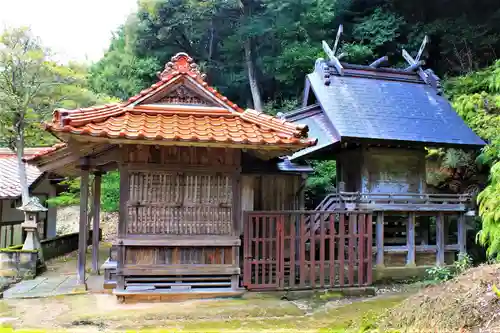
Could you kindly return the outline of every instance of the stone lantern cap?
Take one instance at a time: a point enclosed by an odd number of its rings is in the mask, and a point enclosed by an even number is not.
[[[31,213],[43,212],[47,211],[47,207],[46,209],[40,202],[38,197],[31,197],[28,202],[20,207],[16,208],[19,210],[26,212],[33,212]]]

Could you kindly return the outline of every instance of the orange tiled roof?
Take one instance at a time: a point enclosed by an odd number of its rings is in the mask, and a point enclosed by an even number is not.
[[[60,142],[50,147],[46,147],[42,148],[36,153],[32,155],[24,157],[23,159],[25,162],[32,161],[36,160],[43,156],[50,154],[63,148],[67,147],[67,143],[62,143]]]
[[[252,110],[244,110],[224,97],[204,81],[204,76],[186,53],[179,53],[165,66],[165,70],[159,75],[161,80],[124,102],[74,110],[55,110],[52,122],[45,125],[47,130],[54,132],[82,135],[112,139],[178,141],[284,146],[298,150],[304,147],[314,145],[317,141],[307,138],[307,126],[298,125]],[[218,103],[218,107],[170,104],[139,104],[157,94],[161,94],[168,87],[180,83],[181,79],[190,81],[203,89],[205,93]]]

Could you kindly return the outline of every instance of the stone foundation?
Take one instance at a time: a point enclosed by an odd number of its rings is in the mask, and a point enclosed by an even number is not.
[[[5,277],[16,279],[33,279],[36,275],[37,271],[38,251],[17,250],[5,249],[0,249],[0,276]]]

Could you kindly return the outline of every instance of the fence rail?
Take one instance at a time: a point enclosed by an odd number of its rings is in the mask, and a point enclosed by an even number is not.
[[[41,243],[42,250],[43,252],[44,260],[48,260],[68,254],[78,249],[78,245],[79,233],[78,232],[55,237],[53,238],[42,240]],[[87,244],[90,245],[92,244],[92,238],[93,230],[89,230],[89,234],[87,238]],[[99,233],[100,233],[99,238],[101,241],[102,237],[102,231],[100,228]]]
[[[245,212],[244,253],[243,284],[250,290],[274,289],[275,290],[364,286],[372,283],[372,218],[370,212],[326,211],[292,211],[264,212]],[[318,233],[307,233],[307,222],[312,219],[319,221]]]

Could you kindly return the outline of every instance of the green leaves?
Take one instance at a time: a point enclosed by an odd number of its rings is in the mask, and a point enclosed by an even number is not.
[[[450,80],[446,83],[447,92],[453,99],[453,105],[458,113],[477,134],[489,141],[489,145],[484,149],[478,160],[482,164],[492,166],[490,170],[489,185],[478,195],[479,211],[482,221],[482,228],[478,235],[479,242],[486,247],[488,256],[500,258],[500,88],[498,84],[500,80],[500,60],[493,65],[483,70]],[[447,163],[451,164],[459,162],[449,158]]]

